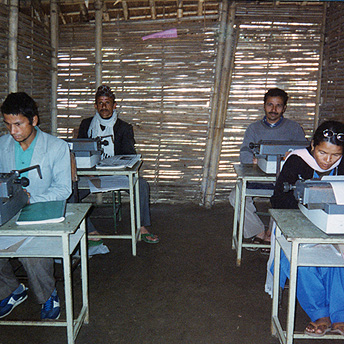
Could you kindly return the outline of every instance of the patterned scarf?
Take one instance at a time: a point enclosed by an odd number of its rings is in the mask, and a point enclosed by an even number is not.
[[[103,140],[108,142],[109,145],[103,146],[103,151],[102,158],[106,158],[114,155],[114,135],[113,128],[117,120],[118,115],[114,108],[113,115],[108,119],[103,119],[97,111],[91,122],[88,131],[88,137],[93,138],[103,138],[104,136],[108,136]]]

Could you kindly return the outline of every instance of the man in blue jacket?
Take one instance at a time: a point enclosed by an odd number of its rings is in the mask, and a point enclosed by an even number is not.
[[[26,174],[30,182],[26,189],[29,199],[29,203],[67,199],[71,193],[71,178],[70,155],[68,144],[61,140],[38,129],[39,119],[37,106],[34,100],[24,92],[10,93],[0,108],[4,122],[9,134],[0,137],[0,172],[8,173],[13,170],[18,170],[35,165],[39,165],[41,169],[42,179],[38,176],[37,170],[31,170]],[[60,315],[59,299],[55,288],[54,267],[53,258],[19,258],[27,273],[30,287],[36,297],[38,303],[42,305],[41,312],[41,319],[58,319]],[[0,318],[7,316],[13,309],[27,298],[27,288],[18,282],[7,258],[0,258]]]

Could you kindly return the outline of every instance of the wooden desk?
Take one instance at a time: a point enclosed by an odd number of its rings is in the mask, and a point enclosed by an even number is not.
[[[278,336],[280,343],[292,344],[294,339],[316,339],[306,334],[294,332],[296,293],[297,267],[302,266],[329,266],[333,267],[344,266],[344,259],[340,256],[323,251],[316,251],[317,256],[316,260],[310,256],[310,250],[315,248],[307,248],[300,246],[303,244],[344,244],[344,235],[327,235],[306,218],[298,209],[270,209],[271,216],[275,221],[277,226],[276,233],[274,264],[273,291],[272,318],[272,333]],[[286,330],[284,331],[278,317],[278,311],[280,263],[281,248],[290,262],[290,273],[288,303],[288,310]],[[344,339],[344,336],[333,334],[327,334],[320,339]]]
[[[15,217],[2,226],[0,230],[0,240],[2,236],[25,236],[34,237],[31,241],[22,245],[14,251],[8,250],[4,250],[0,251],[0,258],[37,257],[63,258],[64,281],[66,316],[66,321],[55,320],[43,321],[12,321],[0,320],[0,325],[46,326],[65,326],[67,329],[68,344],[74,344],[78,333],[83,323],[89,323],[88,290],[87,261],[87,253],[85,217],[92,204],[84,203],[82,204],[67,204],[66,213],[66,219],[61,223],[34,225],[15,225]],[[82,296],[82,307],[76,319],[73,318],[72,274],[71,265],[71,256],[79,244],[80,248],[81,266]]]
[[[271,197],[273,193],[273,190],[267,189],[247,189],[247,182],[276,182],[276,176],[274,175],[264,173],[257,165],[234,165],[237,175],[235,201],[233,227],[232,248],[237,250],[237,256],[236,265],[241,266],[242,248],[245,247],[253,247],[268,248],[270,245],[247,243],[243,242],[244,221],[246,197]]]
[[[133,256],[136,256],[136,246],[137,242],[140,238],[140,229],[141,225],[140,210],[139,180],[139,170],[142,164],[142,161],[138,161],[132,168],[120,169],[98,169],[94,168],[90,169],[81,169],[76,172],[80,176],[127,176],[129,181],[129,185],[123,185],[118,189],[123,190],[128,190],[129,194],[130,204],[131,231],[131,235],[95,235],[94,238],[121,239],[130,239],[132,243],[132,252]]]

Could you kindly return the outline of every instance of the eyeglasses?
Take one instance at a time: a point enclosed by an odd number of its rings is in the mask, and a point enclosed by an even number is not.
[[[329,138],[333,137],[334,136],[335,136],[337,140],[343,142],[344,140],[344,133],[336,133],[329,129],[325,129],[323,132],[323,136]]]

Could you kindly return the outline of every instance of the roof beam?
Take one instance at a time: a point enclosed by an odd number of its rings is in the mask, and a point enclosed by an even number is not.
[[[86,7],[85,3],[79,5],[80,11],[80,21],[83,22],[88,22],[89,20],[88,8]]]

